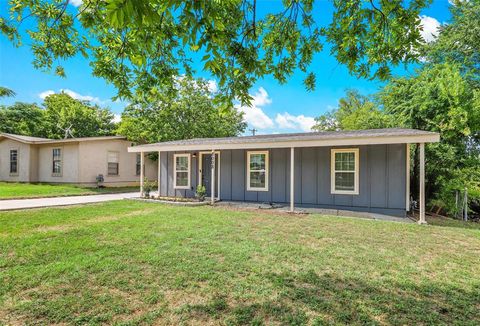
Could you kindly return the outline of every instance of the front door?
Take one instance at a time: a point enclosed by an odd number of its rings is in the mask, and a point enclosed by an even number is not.
[[[206,196],[209,197],[211,196],[211,154],[207,153],[201,153],[201,158],[202,162],[201,167],[201,184],[205,186],[206,190]],[[215,155],[215,197],[218,197],[218,171],[219,157],[217,152]]]

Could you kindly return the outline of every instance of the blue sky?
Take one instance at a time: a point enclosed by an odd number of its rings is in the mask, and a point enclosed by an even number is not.
[[[260,79],[250,91],[254,99],[254,107],[240,108],[244,113],[250,129],[255,128],[261,133],[308,131],[313,122],[313,118],[334,108],[347,89],[352,88],[357,89],[364,94],[373,94],[383,85],[379,82],[360,79],[350,76],[347,69],[338,63],[329,53],[327,46],[323,52],[316,56],[310,69],[317,74],[317,89],[312,92],[307,92],[302,84],[303,74],[296,73],[287,84],[281,85],[270,77]],[[53,92],[64,90],[74,97],[89,100],[102,106],[110,107],[114,113],[120,115],[126,103],[111,101],[116,92],[114,88],[101,79],[93,77],[87,61],[80,56],[67,61],[64,65],[68,78],[60,78],[51,73],[42,72],[33,68],[32,63],[33,57],[28,47],[15,48],[4,36],[0,34],[0,85],[13,89],[18,94],[15,98],[2,100],[2,105],[18,101],[42,103],[42,97]],[[448,9],[451,4],[446,0],[434,1],[422,14],[425,38],[429,40],[433,39],[437,26],[449,20],[450,14]],[[322,0],[317,3],[316,18],[320,25],[328,24],[332,15],[332,5],[330,1]],[[270,1],[258,1],[258,11],[273,10],[278,3]],[[395,72],[403,75],[413,72],[414,66],[408,67],[396,67]],[[0,15],[5,16],[7,9],[6,1],[0,1]],[[80,4],[82,0],[75,0],[70,3]],[[209,78],[200,71],[198,76]]]

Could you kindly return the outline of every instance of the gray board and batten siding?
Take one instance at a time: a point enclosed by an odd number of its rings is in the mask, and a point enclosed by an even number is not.
[[[381,144],[379,145],[341,146],[329,147],[304,147],[295,149],[295,198],[294,202],[296,206],[364,211],[405,217],[406,187],[406,144]],[[220,150],[220,200],[232,201],[290,203],[290,148],[265,148],[269,153],[269,179],[268,191],[247,191],[247,149],[234,149]],[[191,151],[173,152],[160,152],[160,196],[194,197],[196,187],[199,182],[199,174],[198,161],[200,156],[198,151]],[[331,194],[331,152],[331,148],[359,148],[359,194]],[[189,153],[197,155],[191,157],[190,189],[174,189],[174,153]]]

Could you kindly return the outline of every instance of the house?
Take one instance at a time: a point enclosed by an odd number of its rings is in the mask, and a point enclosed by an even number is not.
[[[414,129],[379,129],[373,130],[263,135],[239,137],[195,139],[165,142],[129,147],[129,152],[141,154],[141,161],[148,152],[159,152],[158,190],[161,196],[194,197],[197,184],[206,185],[208,195],[213,200],[283,203],[288,204],[293,212],[295,206],[351,210],[405,216],[409,209],[410,187],[410,144],[419,144],[420,156],[420,209],[424,217],[424,193],[424,143],[439,142],[439,134]]]
[[[133,145],[122,136],[115,136],[76,138],[58,140],[10,134],[0,132],[0,181],[23,182],[66,183],[91,186],[96,184],[96,177],[100,174],[104,176],[104,186],[125,186],[138,184],[140,172],[140,155],[128,152],[128,147]],[[153,179],[157,179],[157,163],[146,159],[144,170],[147,177]]]

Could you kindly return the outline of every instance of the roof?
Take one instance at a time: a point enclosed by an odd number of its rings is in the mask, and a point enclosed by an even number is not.
[[[262,135],[236,137],[214,138],[198,138],[183,140],[163,142],[152,144],[140,145],[129,148],[129,151],[134,152],[188,150],[209,150],[247,148],[267,148],[300,147],[346,145],[356,145],[377,144],[400,143],[438,142],[440,137],[438,133],[413,129],[388,128],[390,129],[379,129],[363,130],[293,133]]]
[[[17,141],[28,144],[50,144],[80,142],[94,141],[103,140],[118,140],[116,139],[124,140],[127,138],[123,136],[110,136],[88,137],[77,138],[59,139],[51,139],[45,138],[35,137],[20,135],[5,133],[0,133],[0,140],[3,136],[3,138],[11,139]]]

